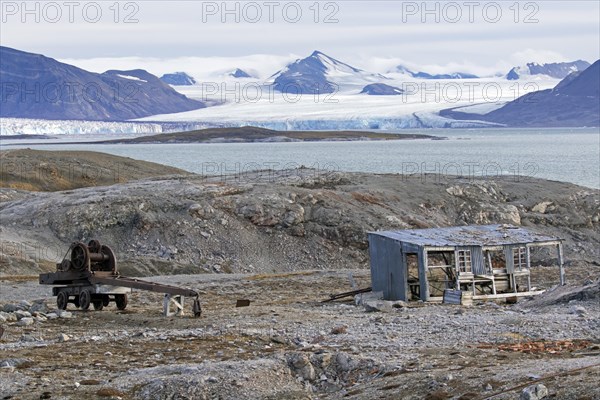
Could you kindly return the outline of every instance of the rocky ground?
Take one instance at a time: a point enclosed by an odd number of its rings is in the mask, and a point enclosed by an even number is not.
[[[78,187],[63,191],[51,181],[41,183],[36,190],[55,190],[44,192],[26,191],[24,186],[0,185],[0,312],[0,398],[240,399],[245,398],[292,399],[316,398],[501,399],[528,398],[599,399],[597,377],[600,370],[599,282],[600,254],[600,191],[569,184],[528,178],[483,180],[456,177],[383,175],[306,170],[252,172],[239,175],[208,177],[159,170],[161,177],[150,177],[156,164],[144,166],[126,158],[145,175],[116,182],[84,181],[73,175]],[[559,277],[548,253],[533,254],[532,282],[546,294],[510,305],[490,302],[467,307],[434,304],[381,302],[374,293],[344,302],[321,303],[329,294],[352,290],[347,274],[351,271],[360,288],[370,285],[366,231],[488,223],[515,224],[564,239],[568,287],[555,287]],[[202,318],[161,316],[162,295],[135,291],[126,310],[80,311],[71,306],[67,313],[56,311],[50,288],[36,284],[38,272],[54,270],[72,241],[96,238],[115,249],[121,273],[194,288],[201,292]],[[95,162],[111,171],[111,162],[99,155]],[[250,299],[250,307],[235,308],[237,299]],[[28,160],[60,155],[27,153]]]
[[[119,311],[112,305],[101,311],[79,311],[71,305],[66,313],[54,311],[53,298],[49,298],[49,289],[26,279],[3,278],[0,296],[0,320],[5,330],[0,342],[0,391],[2,398],[29,399],[119,398],[124,399],[373,399],[517,399],[527,387],[541,385],[539,396],[520,398],[598,399],[600,395],[597,379],[600,369],[600,281],[584,277],[590,272],[575,266],[568,274],[571,285],[555,288],[531,300],[523,299],[517,304],[477,303],[471,307],[378,301],[372,294],[362,299],[362,305],[352,300],[320,303],[331,294],[351,289],[347,273],[351,272],[360,287],[370,284],[367,271],[308,271],[294,273],[250,275],[230,274],[181,275],[151,278],[157,281],[191,287],[201,291],[203,317],[162,317],[160,293],[133,292],[127,310]],[[536,266],[549,281],[556,278],[555,270]],[[235,308],[237,299],[250,299],[250,307]]]
[[[367,231],[473,224],[504,223],[524,226],[564,239],[567,265],[600,266],[600,191],[565,183],[514,177],[484,181],[466,178],[432,176],[414,177],[295,169],[282,171],[267,171],[212,177],[192,175],[174,175],[57,192],[37,192],[0,188],[0,209],[2,244],[0,251],[0,275],[36,273],[54,268],[54,264],[62,259],[70,243],[76,240],[98,239],[116,251],[122,273],[140,276],[179,273],[231,272],[250,273],[293,271],[312,269],[368,268]],[[548,264],[552,261],[541,252],[533,262]]]

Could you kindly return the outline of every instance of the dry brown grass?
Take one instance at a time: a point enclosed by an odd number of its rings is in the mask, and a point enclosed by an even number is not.
[[[372,204],[383,206],[383,204],[379,198],[374,195],[369,193],[355,192],[351,192],[351,194],[354,199],[363,203]]]

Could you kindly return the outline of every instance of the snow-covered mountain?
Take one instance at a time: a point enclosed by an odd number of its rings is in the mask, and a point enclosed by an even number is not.
[[[558,79],[563,79],[572,72],[581,72],[590,66],[589,62],[582,60],[578,60],[571,62],[565,62],[541,64],[533,62],[522,66],[518,66],[514,67],[507,73],[506,78],[509,80],[516,80],[526,78],[530,78],[534,75],[543,75]]]
[[[86,81],[106,85],[108,81],[130,86],[136,90],[122,94],[136,95],[133,104],[100,104],[101,109],[84,112],[70,104],[63,105],[61,121],[50,126],[42,120],[58,119],[33,108],[18,116],[33,118],[22,123],[17,120],[1,125],[0,134],[45,131],[71,133],[92,131],[93,125],[74,123],[74,119],[98,119],[95,113],[102,112],[114,121],[126,114],[133,124],[101,126],[104,132],[142,132],[156,129],[183,130],[209,126],[236,126],[251,125],[274,129],[386,129],[496,126],[499,121],[483,120],[480,116],[498,109],[530,91],[554,88],[560,80],[545,74],[534,76],[535,85],[517,85],[500,75],[478,78],[473,75],[457,73],[435,75],[413,71],[426,70],[441,72],[446,70],[430,67],[410,69],[400,66],[385,76],[355,67],[315,50],[309,57],[299,59],[297,55],[283,56],[262,55],[212,59],[207,57],[190,64],[167,59],[149,70],[162,73],[182,69],[186,74],[175,73],[174,85],[177,91],[145,70],[131,70],[117,60],[103,61],[102,70],[97,66],[91,70],[102,71],[111,63],[124,70],[111,70],[104,73],[92,73],[69,65],[56,62],[34,68],[42,84],[57,78],[47,78],[44,73],[74,73],[72,81]],[[28,61],[5,69],[14,74],[29,74],[36,63]],[[471,115],[459,122],[439,112],[450,107]],[[374,71],[389,71],[398,61],[388,63],[372,62]],[[192,102],[194,107],[171,110],[176,98],[183,99],[187,107]],[[194,85],[180,85],[192,76],[198,80]],[[491,85],[496,89],[492,95],[485,89]],[[2,116],[14,116],[4,113],[6,106],[2,103]],[[447,70],[463,70],[455,66]],[[208,105],[201,109],[197,104]]]
[[[358,69],[318,51],[314,51],[311,55],[303,59],[299,59],[288,65],[282,70],[278,72],[271,77],[273,82],[274,89],[282,93],[305,94],[333,93],[338,91],[342,86],[346,87],[351,86],[364,87],[366,84],[373,83],[388,79],[380,74],[372,73]]]
[[[405,92],[397,87],[381,83],[374,83],[365,86],[360,93],[364,94],[373,95],[400,95]]]
[[[507,126],[532,127],[600,127],[600,59],[583,71],[571,73],[552,89],[537,91],[526,95],[508,103],[502,107],[485,114],[477,116],[460,110],[445,110],[440,114],[458,119],[471,119],[476,118],[483,121],[499,123]]]
[[[450,79],[476,79],[479,77],[473,74],[459,72],[455,72],[443,74],[431,74],[426,72],[418,71],[420,72],[415,72],[409,69],[402,65],[398,65],[392,72],[404,74],[414,78],[423,79],[431,79],[435,80]]]
[[[251,75],[245,71],[239,68],[237,68],[228,75],[234,78],[252,78],[252,75]]]
[[[35,119],[113,121],[125,120],[157,114],[181,112],[205,107],[202,102],[189,99],[176,91],[157,77],[144,70],[137,69],[125,71],[111,70],[101,74],[89,72],[71,65],[65,64],[44,56],[0,46],[0,95],[2,99],[0,110],[0,117],[31,118]]]
[[[161,76],[160,80],[170,85],[179,86],[188,86],[196,84],[196,80],[191,76],[184,72],[177,72],[165,74]]]

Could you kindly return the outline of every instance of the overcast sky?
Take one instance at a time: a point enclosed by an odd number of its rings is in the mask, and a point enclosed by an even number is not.
[[[2,1],[0,40],[1,45],[38,53],[63,60],[79,60],[79,65],[86,65],[86,59],[127,57],[131,60],[184,59],[188,57],[216,57],[220,59],[258,54],[274,55],[274,60],[309,55],[313,50],[318,49],[336,58],[362,68],[383,71],[395,63],[401,62],[431,70],[450,68],[467,72],[491,72],[530,61],[546,62],[582,59],[592,62],[600,57],[600,1],[555,1],[517,2],[513,1],[429,2],[424,9],[422,1],[336,1],[332,2],[288,1],[227,2],[225,11],[222,2],[182,1],[120,1],[77,2],[70,7],[64,2],[29,2],[25,11],[21,1]]]

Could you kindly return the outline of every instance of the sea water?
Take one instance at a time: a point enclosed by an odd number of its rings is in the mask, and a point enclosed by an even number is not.
[[[268,169],[280,170],[302,166],[325,170],[383,173],[414,174],[448,174],[472,177],[507,175],[518,177],[533,177],[574,183],[593,188],[600,188],[600,130],[596,128],[566,129],[559,128],[547,129],[489,129],[402,130],[396,133],[416,133],[447,137],[447,140],[353,141],[262,143],[134,144],[61,144],[67,137],[52,141],[54,145],[17,143],[9,146],[3,141],[3,149],[22,147],[50,150],[88,150],[104,152],[168,165],[204,175],[243,174],[251,170]]]

